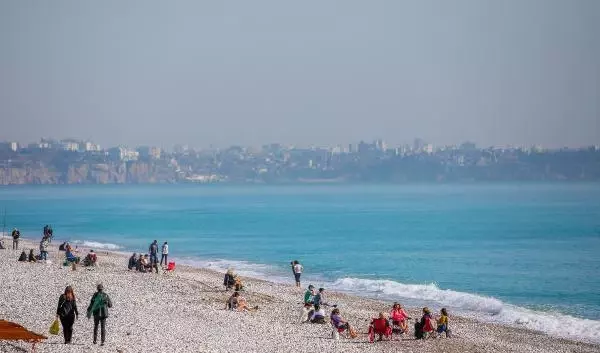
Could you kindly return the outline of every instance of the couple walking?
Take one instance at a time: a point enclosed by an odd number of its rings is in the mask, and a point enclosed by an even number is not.
[[[101,329],[101,345],[104,345],[106,334],[106,319],[108,316],[108,308],[112,308],[112,303],[108,295],[104,291],[103,284],[97,284],[97,292],[93,295],[87,310],[87,317],[91,319],[92,315],[94,319],[93,344],[97,344],[98,325]],[[64,293],[60,296],[57,311],[57,319],[60,319],[63,329],[65,344],[70,344],[72,339],[74,320],[79,318],[79,314],[73,289],[71,286],[67,286]]]

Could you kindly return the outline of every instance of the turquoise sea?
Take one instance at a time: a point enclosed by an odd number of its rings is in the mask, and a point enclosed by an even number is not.
[[[43,224],[52,224],[56,238],[90,246],[128,251],[145,251],[153,239],[169,242],[171,255],[181,263],[223,269],[233,265],[239,273],[293,283],[289,262],[298,258],[305,267],[304,283],[416,305],[447,306],[451,312],[547,332],[552,335],[600,342],[600,184],[570,184],[566,183],[516,184],[431,185],[310,185],[264,186],[193,185],[21,186],[0,188],[0,210],[6,208],[7,231],[17,226],[28,239],[40,237]]]

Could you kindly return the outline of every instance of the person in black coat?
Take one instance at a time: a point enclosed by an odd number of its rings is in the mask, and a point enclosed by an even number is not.
[[[63,332],[65,344],[70,344],[72,339],[73,329],[73,325],[76,318],[78,318],[78,311],[76,303],[76,299],[73,290],[71,286],[66,286],[64,293],[59,298],[57,310],[57,319],[60,319],[63,328]]]

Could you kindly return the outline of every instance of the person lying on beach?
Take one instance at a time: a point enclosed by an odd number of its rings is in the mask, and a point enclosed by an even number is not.
[[[228,269],[224,277],[223,285],[224,285],[226,291],[232,289],[235,284],[235,277],[236,277],[232,269]]]
[[[35,262],[37,261],[34,254],[33,249],[30,249],[30,252],[28,257],[28,261],[31,262]]]
[[[136,269],[137,265],[137,255],[136,253],[132,253],[134,254],[129,258],[128,265],[128,270],[131,270]]]
[[[237,310],[240,311],[254,311],[258,310],[258,306],[257,306],[250,308],[246,300],[243,296],[239,295],[237,299]]]
[[[394,333],[404,333],[408,331],[407,319],[410,319],[405,311],[399,303],[395,302],[393,305],[392,310],[390,314],[390,320],[393,326],[397,326],[400,328],[394,330]]]
[[[325,318],[325,314],[324,309],[318,306],[315,306],[314,310],[311,311],[311,315],[309,319],[310,323],[320,324],[324,324],[326,323]]]
[[[18,261],[25,262],[27,261],[27,253],[26,255],[25,250],[23,250],[18,259]]]

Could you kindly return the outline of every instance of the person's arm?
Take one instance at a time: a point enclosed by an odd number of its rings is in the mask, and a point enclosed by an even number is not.
[[[57,319],[60,314],[60,310],[65,300],[64,295],[61,295],[59,298],[59,299],[56,313]]]
[[[86,311],[89,312],[91,311],[95,298],[97,294],[96,292],[92,297],[90,301],[90,303]]]
[[[78,319],[79,314],[76,302],[76,300],[73,300],[74,310],[76,316]]]
[[[112,302],[110,298],[107,294],[105,294],[106,298],[106,303],[108,307],[108,308],[112,308]]]

